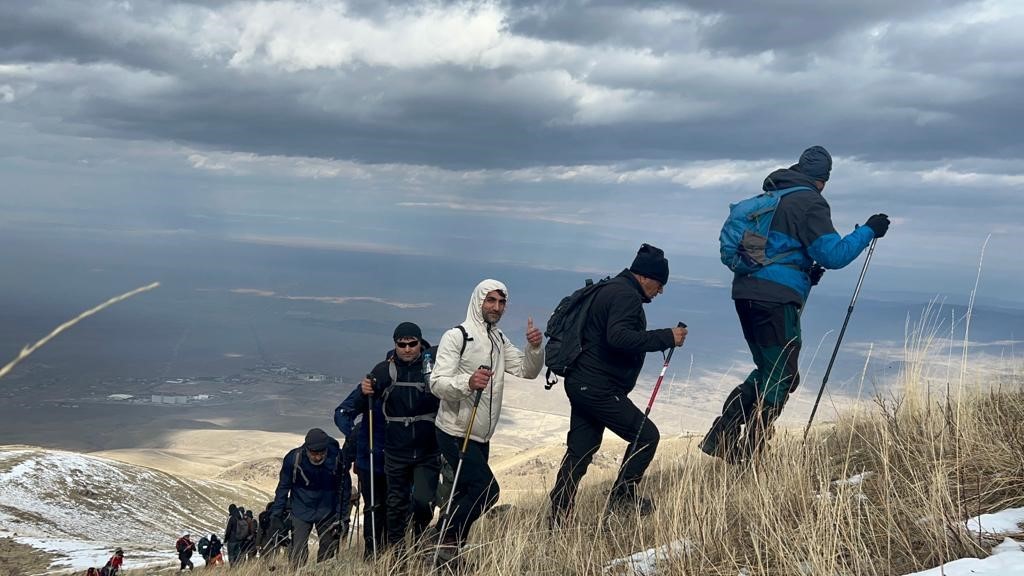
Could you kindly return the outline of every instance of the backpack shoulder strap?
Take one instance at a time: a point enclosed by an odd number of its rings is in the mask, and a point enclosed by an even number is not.
[[[460,352],[460,357],[464,354],[468,341],[473,341],[473,338],[469,335],[467,331],[463,325],[460,324],[455,327],[462,333],[463,338],[461,347]]]

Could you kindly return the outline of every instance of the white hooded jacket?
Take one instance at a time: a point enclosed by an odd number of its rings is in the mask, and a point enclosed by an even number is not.
[[[482,306],[488,292],[499,290],[508,298],[507,288],[499,281],[489,279],[478,283],[469,300],[466,320],[461,324],[468,336],[465,345],[465,351],[461,353],[464,337],[459,327],[451,328],[442,335],[437,351],[437,356],[430,380],[431,392],[441,400],[435,423],[437,428],[450,435],[463,438],[471,415],[475,393],[469,386],[470,376],[482,365],[492,367],[493,376],[487,388],[483,390],[470,435],[471,440],[488,443],[500,418],[505,373],[528,379],[536,378],[545,363],[543,347],[532,348],[528,346],[525,354],[513,345],[497,326],[488,326],[483,319]]]

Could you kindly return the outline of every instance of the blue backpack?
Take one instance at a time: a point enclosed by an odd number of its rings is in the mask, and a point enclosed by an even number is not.
[[[801,190],[812,190],[804,185],[779,190],[769,191],[730,205],[730,213],[721,230],[720,237],[721,262],[738,275],[749,275],[792,254],[792,251],[778,254],[771,258],[767,257],[766,251],[768,236],[776,209],[782,198],[787,194]]]

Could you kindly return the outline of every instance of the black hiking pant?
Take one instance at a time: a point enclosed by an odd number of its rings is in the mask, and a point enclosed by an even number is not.
[[[245,560],[244,550],[245,542],[244,540],[230,540],[226,542],[228,557],[230,565],[237,565],[242,564]]]
[[[179,554],[180,565],[179,572],[187,568],[191,571],[195,568],[191,560],[191,553],[186,554]]]
[[[441,466],[439,453],[413,460],[395,458],[385,453],[385,468],[387,483],[386,506],[388,540],[391,545],[403,546],[410,517],[410,507],[413,524],[413,536],[418,539],[433,518],[434,506]]]
[[[294,516],[292,518],[293,528],[292,545],[289,551],[289,560],[293,566],[303,566],[308,560],[308,540],[313,528],[316,528],[319,545],[317,555],[317,563],[332,558],[337,553],[339,542],[339,525],[337,516],[329,516],[315,522],[307,522]]]
[[[624,393],[594,388],[585,383],[567,379],[565,383],[565,389],[571,405],[570,428],[567,434],[567,448],[556,477],[555,485],[550,495],[553,516],[563,515],[572,509],[580,480],[585,474],[595,454],[600,447],[605,429],[610,430],[628,443],[624,457],[620,488],[624,488],[623,492],[635,493],[635,486],[641,479],[654,457],[660,438],[659,430],[650,419],[645,419],[643,414]],[[639,441],[633,445],[639,431]]]
[[[755,368],[742,383],[730,392],[724,403],[721,416],[717,417],[701,445],[705,452],[735,462],[742,461],[759,452],[771,436],[774,421],[781,413],[790,395],[799,385],[798,363],[801,346],[800,313],[798,305],[736,299],[735,305],[745,339],[751,352]]]
[[[387,516],[388,510],[386,502],[387,494],[387,482],[385,472],[375,470],[377,473],[373,479],[373,496],[376,503],[376,511],[371,503],[371,482],[369,470],[362,470],[356,469],[364,509],[363,520],[364,558],[373,558],[374,552],[374,536],[376,540],[377,552],[381,552],[387,544]]]
[[[462,438],[452,436],[438,429],[437,434],[438,445],[444,458],[458,475],[452,488],[451,501],[451,512],[448,518],[446,532],[442,537],[443,541],[461,546],[465,543],[472,524],[498,501],[500,494],[500,488],[488,464],[489,444],[469,440],[460,471],[458,467]]]

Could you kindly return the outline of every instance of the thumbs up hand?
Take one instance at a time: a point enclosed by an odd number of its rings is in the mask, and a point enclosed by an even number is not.
[[[534,326],[532,317],[528,317],[528,320],[526,332],[526,338],[531,348],[537,348],[542,344],[543,338],[542,332]]]

